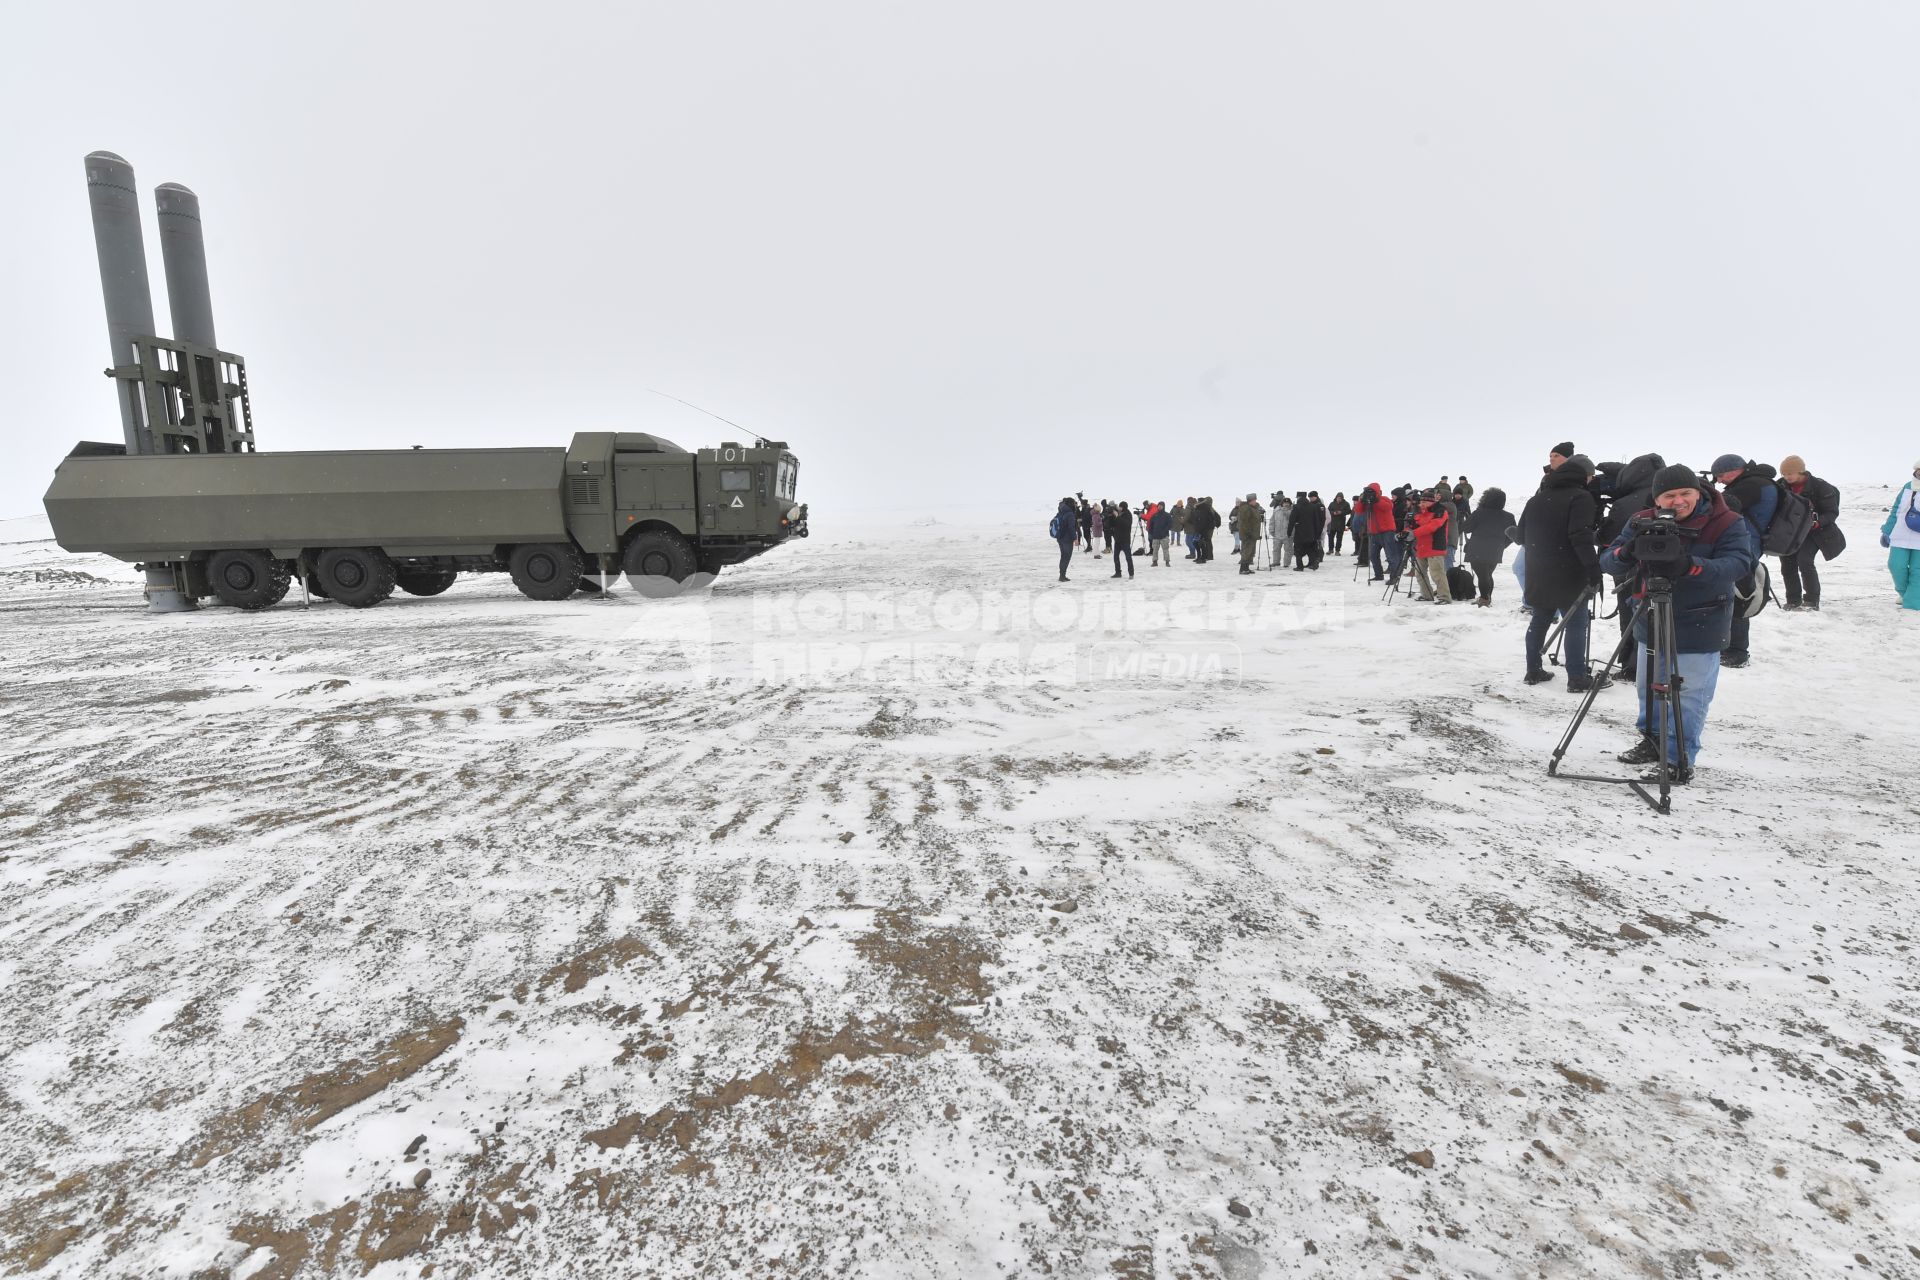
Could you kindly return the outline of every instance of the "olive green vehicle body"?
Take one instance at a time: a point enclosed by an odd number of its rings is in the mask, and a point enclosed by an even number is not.
[[[377,548],[402,568],[502,569],[516,545],[573,543],[587,565],[616,572],[625,546],[642,530],[667,530],[686,542],[705,573],[746,560],[806,531],[805,509],[796,503],[797,461],[783,443],[729,444],[693,452],[645,433],[581,432],[565,447],[127,455],[119,445],[82,445],[60,463],[44,502],[57,544],[70,551],[99,553],[130,562],[177,565],[188,570],[221,550],[259,550],[280,561],[300,562],[329,547]]]

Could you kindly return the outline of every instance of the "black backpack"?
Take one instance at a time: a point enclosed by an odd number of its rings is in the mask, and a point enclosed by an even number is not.
[[[1805,495],[1796,493],[1783,481],[1774,480],[1779,501],[1773,519],[1762,539],[1762,554],[1791,556],[1800,550],[1812,530],[1815,520],[1813,504]]]

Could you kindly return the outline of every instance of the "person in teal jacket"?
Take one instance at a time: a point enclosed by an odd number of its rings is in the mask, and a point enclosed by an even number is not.
[[[1916,462],[1910,479],[1895,498],[1881,533],[1881,545],[1889,550],[1889,566],[1902,609],[1920,611],[1920,462]]]

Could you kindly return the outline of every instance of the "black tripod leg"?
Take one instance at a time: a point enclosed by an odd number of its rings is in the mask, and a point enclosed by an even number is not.
[[[1561,762],[1602,687],[1599,680],[1595,679],[1584,695],[1574,715],[1553,752],[1547,770],[1549,776],[1555,776]],[[1617,647],[1604,670],[1609,669],[1620,659],[1629,644],[1633,643],[1633,632],[1630,628]]]

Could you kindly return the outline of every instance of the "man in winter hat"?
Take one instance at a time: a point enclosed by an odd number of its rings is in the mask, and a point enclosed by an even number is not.
[[[1682,538],[1680,554],[1670,562],[1640,563],[1632,552],[1636,536],[1630,521],[1599,559],[1605,573],[1634,580],[1634,592],[1625,602],[1637,611],[1633,633],[1642,649],[1637,678],[1641,742],[1617,757],[1623,763],[1642,765],[1659,761],[1658,714],[1650,705],[1650,681],[1666,682],[1675,676],[1684,736],[1673,740],[1669,761],[1675,783],[1691,781],[1735,608],[1735,586],[1752,575],[1759,545],[1751,526],[1684,465],[1674,464],[1658,470],[1653,480],[1654,506],[1635,515],[1652,515],[1654,510],[1672,514]],[[1671,582],[1676,650],[1670,673],[1662,656],[1646,651],[1649,630],[1643,607],[1647,581],[1657,578]]]
[[[1754,532],[1756,549],[1763,543],[1778,507],[1778,493],[1774,483],[1776,472],[1769,464],[1753,463],[1737,453],[1726,453],[1715,459],[1710,473],[1722,487],[1722,496],[1729,507],[1746,518]],[[1736,608],[1727,646],[1722,656],[1722,667],[1742,669],[1750,663],[1750,619],[1741,616],[1743,610]]]
[[[1791,492],[1807,499],[1814,512],[1813,524],[1801,546],[1795,551],[1779,556],[1785,596],[1785,609],[1789,611],[1819,611],[1821,587],[1817,564],[1821,555],[1830,549],[1835,555],[1844,544],[1840,539],[1838,525],[1840,494],[1835,486],[1809,472],[1802,457],[1796,454],[1785,457],[1779,467],[1780,482]]]

